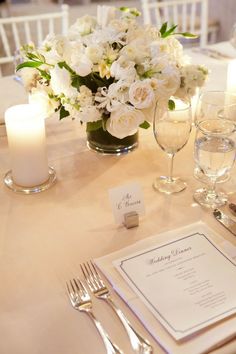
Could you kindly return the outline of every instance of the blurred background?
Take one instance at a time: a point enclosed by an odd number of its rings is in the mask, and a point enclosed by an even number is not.
[[[88,0],[11,0],[0,0],[1,16],[8,16],[6,15],[16,16],[54,11],[57,9],[60,4],[64,3],[70,5],[69,14],[69,18],[70,24],[74,22],[76,18],[85,14],[89,14],[96,15],[96,8],[97,4],[103,4],[117,6],[135,7],[141,11],[141,1],[137,0],[130,0],[118,1],[112,0],[108,1]],[[210,21],[216,21],[219,25],[219,30],[217,36],[216,41],[228,40],[234,23],[236,22],[236,0],[208,0],[208,16]],[[157,2],[161,0],[153,0]]]

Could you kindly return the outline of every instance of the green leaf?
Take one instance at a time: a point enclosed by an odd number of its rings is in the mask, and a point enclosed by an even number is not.
[[[121,7],[120,8],[119,7],[120,11],[125,12],[129,12],[129,8],[127,7],[123,7],[125,6]]]
[[[119,7],[120,11],[127,13],[129,13],[134,16],[137,17],[141,15],[140,11],[139,11],[135,8],[123,7],[125,6],[121,7],[120,8]]]
[[[95,72],[83,77],[80,76],[75,74],[72,75],[72,86],[76,88],[77,88],[77,91],[81,85],[85,85],[86,86],[94,93],[96,93],[99,86],[100,87],[108,87],[114,82],[114,78],[108,78],[110,79],[102,78],[100,77],[98,73]]]
[[[168,30],[164,33],[162,34],[162,38],[165,38],[169,36],[174,32],[178,25],[175,25],[173,26]]]
[[[71,74],[75,74],[75,72],[70,68],[68,64],[64,61],[65,62],[59,62],[58,65],[61,69],[64,68],[70,72]]]
[[[37,68],[43,64],[44,64],[43,62],[35,61],[27,61],[22,63],[18,65],[17,64],[16,71],[18,71],[23,68],[28,67]]]
[[[72,78],[71,85],[77,89],[78,91],[80,87],[80,86],[84,84],[82,78],[78,75],[72,75]]]
[[[37,69],[40,73],[42,77],[48,81],[50,81],[51,77],[49,73],[47,71],[39,69],[38,67]]]
[[[161,36],[166,32],[167,28],[167,22],[165,22],[164,24],[163,22],[161,29],[160,30]]]
[[[172,111],[175,110],[175,102],[174,101],[170,99],[168,102],[168,109]]]
[[[146,121],[143,122],[143,123],[139,125],[140,128],[147,129],[150,127],[150,123]]]
[[[97,130],[102,127],[102,120],[98,120],[100,121],[92,122],[87,122],[86,131],[89,132]]]
[[[65,109],[63,105],[62,105],[60,109],[60,118],[59,119],[61,120],[66,117],[70,115],[70,113]]]
[[[188,38],[197,38],[200,36],[187,32],[182,32],[184,33],[180,33],[183,37]]]
[[[26,55],[28,59],[33,60],[34,62],[35,58],[37,62],[39,58],[38,57],[38,56],[32,53],[29,53],[29,51]]]

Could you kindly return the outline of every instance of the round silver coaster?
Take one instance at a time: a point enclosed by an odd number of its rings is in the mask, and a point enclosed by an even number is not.
[[[4,178],[4,182],[7,187],[13,191],[18,193],[27,194],[32,194],[41,192],[46,190],[52,186],[55,183],[56,179],[56,174],[55,170],[51,167],[49,167],[49,176],[48,180],[41,184],[36,186],[30,187],[20,186],[14,183],[13,179],[12,178],[12,172],[11,170],[7,172]]]

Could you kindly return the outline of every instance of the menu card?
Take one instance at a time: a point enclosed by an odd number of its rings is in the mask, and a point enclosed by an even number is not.
[[[114,261],[113,263],[132,289],[142,300],[154,315],[177,341],[182,339],[224,318],[236,313],[236,265],[210,238],[203,233],[199,232],[193,232],[193,233],[154,247],[149,248]]]

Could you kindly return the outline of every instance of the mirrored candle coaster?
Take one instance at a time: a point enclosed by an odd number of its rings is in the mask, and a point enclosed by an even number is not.
[[[51,167],[49,167],[49,178],[43,183],[42,184],[30,187],[22,186],[17,185],[14,181],[12,177],[12,172],[11,170],[7,172],[4,178],[4,182],[7,187],[13,191],[18,193],[27,194],[33,194],[37,193],[42,192],[50,188],[56,181],[56,174],[55,170]]]

